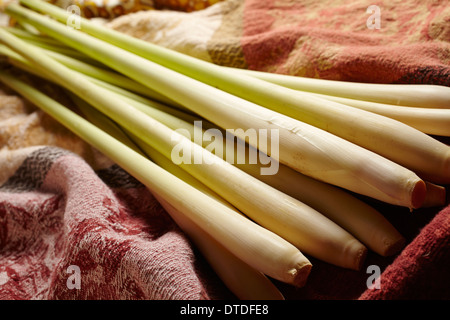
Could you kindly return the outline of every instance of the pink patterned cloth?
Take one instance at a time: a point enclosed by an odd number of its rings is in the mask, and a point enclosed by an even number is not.
[[[205,264],[196,257],[189,241],[154,199],[147,189],[116,165],[96,172],[80,157],[63,149],[47,147],[41,147],[30,153],[15,173],[0,189],[0,299],[152,299],[156,300],[209,299],[214,295],[207,285],[222,286],[209,271],[197,264]],[[79,281],[77,286],[77,275],[74,268],[78,268]]]

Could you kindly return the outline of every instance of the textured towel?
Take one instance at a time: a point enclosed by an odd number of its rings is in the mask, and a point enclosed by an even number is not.
[[[450,7],[447,1],[427,1],[419,0],[397,1],[376,1],[379,12],[380,29],[372,28],[377,18],[377,11],[366,10],[376,2],[364,0],[353,1],[345,0],[311,1],[307,0],[289,1],[228,0],[217,4],[205,10],[192,13],[166,12],[142,12],[117,18],[109,24],[113,28],[134,36],[223,65],[301,76],[337,80],[388,83],[428,83],[450,85]]]
[[[0,141],[2,148],[0,152],[0,260],[0,299],[209,299],[223,286],[182,232],[144,186],[100,153],[79,139],[50,117],[6,88],[0,96]],[[69,106],[70,102],[61,91],[36,79],[35,86]]]
[[[0,299],[223,299],[234,298],[196,249],[156,201],[147,189],[108,159],[80,140],[52,119],[5,87],[0,100]],[[366,13],[372,1],[289,1],[226,0],[201,11],[189,13],[153,10],[126,15],[109,22],[108,26],[141,38],[223,65],[319,78],[386,83],[429,83],[449,85],[450,73],[450,12],[446,1],[376,1],[380,11],[380,29],[369,29],[366,22],[373,13]],[[407,239],[407,246],[396,256],[385,258],[370,252],[361,271],[347,270],[310,258],[314,266],[305,288],[300,289],[274,281],[287,299],[449,299],[450,234],[449,207],[418,210],[412,213],[403,208],[372,202]],[[67,104],[71,104],[58,89],[38,81],[35,85]],[[380,270],[379,282],[372,281],[373,270]]]
[[[15,173],[0,190],[0,244],[1,248],[0,269],[0,299],[208,299],[210,295],[201,281],[212,276],[202,271],[187,239],[145,188],[115,165],[95,172],[79,157],[60,148],[41,147],[32,149]]]
[[[190,12],[200,10],[210,6],[221,0],[126,0],[99,0],[95,1],[89,0],[47,0],[51,3],[64,8],[74,9],[73,5],[80,7],[79,13],[87,18],[99,18],[112,19],[116,17],[139,11],[156,9],[160,10],[164,9]]]

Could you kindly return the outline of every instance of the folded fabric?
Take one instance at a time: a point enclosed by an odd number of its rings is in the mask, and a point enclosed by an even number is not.
[[[121,0],[57,0],[47,0],[51,3],[70,10],[74,9],[73,5],[78,6],[80,14],[87,18],[100,18],[111,19],[131,13],[146,10],[161,9],[189,12],[201,10],[214,4],[222,0],[130,0],[127,1]]]
[[[94,172],[90,166],[78,156],[64,149],[53,147],[33,147],[19,151],[22,155],[27,152],[26,158],[14,173],[0,189],[0,299],[131,299],[144,299],[163,300],[192,299],[199,300],[213,298],[214,287],[221,287],[220,283],[199,266],[190,243],[164,210],[158,204],[146,188],[118,167],[114,166]],[[208,291],[206,285],[213,286],[213,291]],[[16,158],[13,152],[9,157]],[[202,283],[208,278],[207,284]]]
[[[147,188],[108,159],[40,110],[5,87],[0,93],[0,223],[0,300],[19,299],[84,299],[103,300],[107,299],[198,300],[214,298],[217,290],[224,287],[183,233],[154,198]],[[59,88],[35,78],[30,78],[32,84],[70,108],[73,104]]]
[[[346,0],[316,1],[299,0],[289,1],[227,0],[201,11],[190,13],[163,11],[140,12],[115,19],[108,24],[112,28],[145,40],[165,46],[222,65],[301,76],[337,80],[383,83],[421,83],[450,85],[450,26],[449,22],[450,8],[447,1],[431,1],[411,0],[399,2],[378,1],[376,6],[369,0],[350,1]],[[378,17],[380,30],[372,26]]]
[[[201,255],[144,186],[100,153],[79,139],[51,118],[3,86],[0,98],[0,299],[235,299]],[[411,0],[398,3],[379,1],[380,29],[372,28],[371,22],[376,11],[366,12],[372,1],[289,1],[224,0],[204,10],[189,13],[153,10],[128,14],[105,23],[110,27],[140,38],[222,65],[317,78],[380,83],[421,83],[450,85],[450,9],[445,1],[425,1]],[[374,206],[382,212],[407,239],[407,246],[395,257],[381,257],[370,251],[361,271],[343,269],[311,258],[313,269],[305,287],[297,288],[274,281],[287,299],[449,299],[450,227],[450,207],[424,209],[413,211],[373,201]],[[70,107],[71,101],[56,87],[37,80],[35,84]]]
[[[363,300],[374,299],[449,299],[450,295],[448,285],[450,278],[447,271],[450,264],[450,207],[447,207],[439,213],[421,230],[419,235],[405,248],[393,263],[386,268],[380,278],[379,283],[380,290],[369,289],[362,293],[359,298]]]

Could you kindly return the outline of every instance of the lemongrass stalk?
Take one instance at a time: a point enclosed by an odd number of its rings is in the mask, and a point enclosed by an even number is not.
[[[125,128],[142,139],[170,159],[178,146],[189,152],[189,162],[181,164],[188,172],[222,196],[237,208],[263,226],[278,234],[302,250],[320,259],[346,268],[359,269],[365,257],[367,249],[349,233],[315,210],[267,185],[233,166],[222,159],[209,152],[185,137],[136,109],[125,101],[117,98],[109,91],[93,84],[86,86],[84,76],[67,68],[46,55],[41,55],[37,58],[33,47],[10,34],[0,29],[0,40],[31,61],[54,81],[58,82],[63,87],[82,98]]]
[[[20,29],[16,27],[6,27],[5,29],[16,36],[24,40],[32,40],[36,42],[40,42],[45,44],[52,45],[58,47],[62,47],[67,48],[67,46],[63,45],[58,41],[52,38],[41,35],[38,35],[30,32],[23,29]]]
[[[275,176],[262,176],[264,181],[270,185],[310,205],[316,209],[325,213],[325,215],[342,226],[366,244],[369,248],[382,255],[390,255],[398,251],[402,244],[402,237],[398,233],[387,221],[383,221],[382,216],[377,214],[369,207],[364,208],[364,204],[352,203],[356,200],[351,198],[349,194],[339,191],[328,185],[302,175],[295,171],[281,165],[280,170]],[[156,109],[152,109],[151,105],[142,104],[138,99],[137,103],[130,98],[128,101],[142,111],[164,123],[174,129],[183,129],[190,133],[192,138],[194,135],[194,130],[192,125],[160,110]],[[248,173],[260,178],[259,169],[251,166],[241,165],[236,165]],[[182,118],[188,118],[192,121],[197,119],[185,113]],[[322,193],[326,192],[328,201],[323,201]],[[280,175],[286,184],[277,182]],[[364,226],[368,226],[368,230],[364,230]],[[181,112],[177,112],[179,116],[183,114]],[[158,164],[162,164],[160,158]],[[327,188],[333,192],[326,191]],[[37,76],[40,73],[34,72]],[[166,108],[167,111],[172,108]],[[333,196],[338,197],[333,199]]]
[[[404,245],[405,239],[383,215],[372,207],[343,190],[304,175],[280,163],[277,174],[272,175],[261,175],[261,168],[265,167],[260,163],[250,164],[248,147],[245,151],[245,160],[242,164],[236,160],[239,156],[235,143],[232,147],[234,150],[228,152],[234,155],[233,159],[227,159],[227,152],[228,146],[225,140],[223,148],[214,150],[214,154],[228,161],[238,168],[273,187],[315,209],[348,231],[372,250],[383,256],[388,256],[397,253]],[[136,108],[154,117],[172,129],[182,129],[188,138],[195,142],[194,137],[199,134],[199,128],[194,127],[191,116],[187,115],[190,120],[184,121],[169,115],[165,115],[158,110],[153,111],[151,107],[129,101]],[[207,130],[202,130],[201,134],[206,138],[201,141],[203,147],[207,147],[210,141],[214,141],[214,136],[209,134]]]
[[[248,300],[283,300],[284,298],[280,291],[276,287],[265,275],[251,267],[233,255],[218,242],[191,221],[185,218],[182,212],[181,212],[164,199],[157,195],[154,196],[174,220],[177,224],[188,236],[206,259],[212,268],[224,283],[239,299]],[[151,160],[167,171],[195,188],[213,198],[234,211],[235,208],[209,188],[188,174],[159,153],[154,149],[143,143],[136,143],[137,137],[130,138],[117,124],[94,108],[86,104],[84,100],[75,95],[70,94],[73,99],[80,110],[91,123],[140,154],[147,157],[151,155]],[[144,152],[138,145],[144,145]]]
[[[333,221],[347,230],[371,250],[382,256],[390,256],[399,252],[405,246],[405,239],[402,235],[381,212],[344,190],[300,174],[294,170],[286,166],[280,166],[279,170],[275,176],[261,175],[257,167],[253,166],[239,165],[242,170],[290,196],[303,202],[320,212]],[[242,166],[246,166],[245,170]]]
[[[92,124],[121,143],[125,145],[134,151],[144,157],[147,157],[147,154],[131,139],[129,135],[124,132],[115,122],[105,115],[96,109],[92,107],[82,99],[76,95],[71,92],[67,90],[65,91],[74,103],[77,108],[86,119]]]
[[[14,21],[18,24],[14,27],[19,28],[19,27],[30,34],[38,35],[42,37],[50,38],[40,32],[33,26],[24,21]]]
[[[139,110],[156,119],[170,128],[174,130],[181,129],[180,133],[193,140],[196,135],[203,135],[205,139],[201,141],[204,147],[208,146],[209,141],[214,141],[215,137],[204,131],[197,133],[193,123],[199,121],[211,129],[218,129],[204,119],[198,117],[172,108],[164,108],[164,106],[147,100],[147,103],[138,97],[127,94],[120,96],[121,92],[112,88],[112,86],[105,86],[99,82],[95,82],[106,88],[113,89],[114,93]],[[293,185],[300,187],[302,191],[296,192],[298,199],[303,202],[308,202],[309,196],[319,195],[318,194],[310,193],[307,181],[314,181],[316,183],[336,189],[335,187],[307,176],[280,163],[279,168],[283,167],[284,173],[280,176],[287,176],[291,177],[290,182],[285,185],[284,192],[288,191],[293,191],[297,188],[292,188]],[[261,168],[264,166],[255,166],[249,165],[248,158],[243,164],[236,161],[237,152],[234,152],[235,157],[232,159],[231,163],[257,178],[261,177],[267,184],[280,186],[280,184],[275,182],[279,173],[272,175],[265,175],[261,176]],[[392,241],[383,241],[383,247],[382,252],[388,250],[387,243],[394,245],[397,241],[401,241],[399,234],[392,230],[388,232]],[[398,204],[390,195],[378,193],[376,198],[381,201],[389,203]],[[217,150],[213,150],[215,154],[228,161],[226,154],[217,154]],[[301,183],[295,179],[301,175]],[[358,192],[364,194],[364,189]],[[223,150],[227,149],[225,144]],[[371,194],[375,194],[372,189]],[[341,204],[340,208],[344,209]],[[277,161],[273,159],[270,161]]]
[[[199,174],[197,170],[191,169],[192,165],[181,167],[199,180],[202,184],[210,186],[214,197],[217,191],[219,199],[223,197],[233,206],[240,209],[252,219],[269,229],[275,231],[296,246],[303,252],[322,260],[342,267],[359,270],[364,262],[367,251],[359,242],[341,229],[339,231],[330,220],[320,218],[317,211],[304,207],[300,209],[294,198],[285,197],[284,194],[270,188],[258,188],[258,184],[264,186],[263,184],[254,183],[255,192],[245,192],[247,187],[239,188],[232,186],[233,190],[226,188],[217,188],[218,183],[225,185],[227,181],[214,178],[207,174]],[[177,172],[180,168],[137,136],[129,133],[141,148],[154,161],[170,172]],[[239,193],[253,198],[258,194],[263,196],[265,200],[257,199],[262,204],[258,207],[251,203],[245,206],[246,199],[230,200],[237,198]],[[279,210],[280,216],[274,214],[271,218],[268,213],[262,214],[263,210],[270,211]],[[398,243],[385,242],[383,248],[395,246],[394,250],[398,249]],[[324,236],[319,236],[320,229],[330,235]],[[382,233],[386,228],[377,230],[370,233]],[[230,170],[223,176],[230,176],[230,172],[239,172],[235,170]],[[280,221],[282,225],[292,223],[291,227],[279,226]],[[261,212],[251,211],[251,207],[255,207]],[[380,224],[372,224],[372,228],[380,227]],[[374,218],[366,222],[374,222]],[[276,209],[269,205],[273,203]],[[352,223],[358,225],[358,220]],[[183,177],[181,171],[178,176]],[[163,118],[170,119],[169,115]],[[300,228],[299,223],[305,226]],[[292,219],[287,218],[292,214]],[[341,220],[347,220],[342,216]],[[321,226],[317,230],[317,224]],[[294,206],[298,209],[293,210]]]
[[[27,60],[14,51],[12,50],[8,47],[4,45],[0,45],[0,55],[7,57],[9,62],[13,61],[17,61],[21,63],[21,65],[25,65],[28,64],[29,66],[29,63],[27,63]],[[28,67],[31,69],[31,66]]]
[[[115,81],[113,78],[101,73],[97,74],[95,71],[91,72],[83,72],[78,69],[80,68],[70,68],[74,71],[81,72],[85,77],[85,82],[91,81],[93,83],[118,94],[123,98],[128,98],[128,101],[135,102],[139,102],[140,106],[144,105],[184,119],[190,118],[193,121],[199,119],[199,117],[192,114],[182,106],[175,104],[170,100],[168,105],[142,96],[126,90],[120,86],[121,82],[120,78],[114,86]],[[36,76],[41,77],[45,77],[45,75],[35,68],[33,66],[29,61],[4,45],[0,45],[0,55],[3,55],[7,57],[12,65]],[[162,98],[165,101],[164,97],[155,92],[154,99]],[[56,59],[58,58],[49,52],[45,53]],[[50,77],[46,77],[47,80],[51,81]],[[149,93],[146,93],[153,96],[153,93]],[[59,61],[65,65],[63,61]],[[157,113],[158,117],[161,114]],[[97,77],[96,75],[101,75]],[[172,118],[173,120],[177,118]]]
[[[100,62],[91,58],[53,38],[48,37],[41,34],[34,34],[28,31],[14,27],[4,27],[4,29],[21,39],[35,46],[37,46],[43,50],[64,56],[63,61],[68,63],[75,59],[80,62],[75,64],[76,67],[79,67],[80,63],[88,64],[93,67],[100,68],[105,66]]]
[[[171,108],[166,108],[162,105],[157,103],[153,103],[136,95],[131,95],[126,91],[117,89],[113,86],[107,85],[101,81],[96,81],[97,85],[103,83],[103,87],[113,90],[115,92],[122,93],[122,99],[128,98],[127,102],[142,111],[173,129],[183,129],[188,131],[191,137],[194,137],[194,133],[193,126],[182,121],[175,117],[166,116],[167,111],[173,115],[173,111],[169,111]],[[399,248],[399,243],[401,243],[401,236],[393,230],[389,230],[388,224],[384,223],[385,227],[381,229],[374,228],[373,230],[385,230],[378,233],[378,237],[372,236],[373,231],[368,233],[355,230],[342,222],[342,218],[338,217],[346,217],[338,214],[331,220],[338,221],[351,232],[361,238],[365,240],[364,242],[369,245],[370,248],[383,255],[395,251],[395,248]],[[295,185],[304,186],[307,193],[297,192],[296,197],[298,199],[309,204],[310,198],[308,195],[313,196],[319,195],[314,193],[312,194],[307,192],[314,189],[306,187],[310,184],[305,183],[299,183],[293,179],[289,185]],[[260,175],[256,168],[251,167],[245,168],[244,165],[244,170],[256,177]],[[177,115],[182,117],[184,119],[189,118],[192,123],[196,118],[190,115],[183,114],[180,111]],[[271,182],[270,185],[274,186],[280,186],[276,181],[270,181],[272,176],[265,176],[265,182]],[[393,200],[383,195],[379,195],[378,199],[386,202],[390,202]],[[291,170],[287,175],[293,178],[296,176],[294,170]],[[295,189],[287,187],[287,191],[292,193]],[[359,220],[357,219],[351,219],[348,221],[353,221],[350,225]],[[372,221],[366,217],[362,220],[366,222]],[[39,72],[28,70],[39,76]],[[327,214],[330,215],[332,211],[327,211]],[[306,176],[302,180],[309,180]],[[345,206],[340,205],[339,208],[344,208]],[[370,235],[368,242],[366,236]],[[374,239],[379,240],[378,243]],[[321,201],[316,202],[321,204]],[[312,206],[317,210],[317,207]],[[21,67],[27,70],[27,68]],[[331,208],[325,208],[328,210]],[[383,232],[386,232],[385,236]],[[93,81],[92,77],[90,80]],[[206,140],[211,141],[211,139]]]
[[[422,207],[441,207],[446,205],[447,201],[447,192],[445,187],[428,182],[426,182],[427,186],[427,195],[424,202]]]
[[[41,41],[40,49],[62,64],[74,70],[94,78],[99,79],[117,86],[124,89],[129,90],[147,97],[170,105],[174,105],[174,102],[168,98],[135,81],[116,72],[105,68],[105,66],[79,52],[75,51],[64,45],[63,50],[58,49],[59,42],[52,38],[46,39],[42,39],[34,35],[28,35],[28,33],[16,28],[6,28],[6,30],[21,38],[34,40],[30,43],[36,45]],[[81,55],[83,59],[78,59]],[[73,55],[77,56],[74,59]]]
[[[47,54],[59,62],[75,71],[79,72],[85,75],[87,79],[105,88],[143,103],[149,104],[155,107],[175,114],[182,111],[172,108],[177,108],[186,111],[184,107],[177,104],[157,92],[153,91],[142,86],[138,83],[120,75],[97,67],[61,54],[40,48]],[[16,67],[24,70],[37,76],[43,76],[40,72],[33,68],[32,64],[20,55],[15,52],[4,45],[0,45],[0,55],[7,57],[9,62]],[[152,98],[153,100],[129,91],[133,90]]]
[[[304,175],[287,166],[280,164],[277,173],[273,175],[261,175],[261,168],[268,166],[260,163],[250,164],[249,158],[250,150],[249,146],[243,150],[245,161],[241,162],[237,161],[242,151],[237,148],[235,144],[228,144],[225,140],[223,147],[214,150],[215,154],[230,162],[226,155],[230,154],[234,156],[231,160],[234,165],[245,172],[292,197],[312,207],[348,231],[372,250],[383,256],[389,256],[398,252],[405,245],[405,239],[391,223],[376,209],[341,189]],[[207,147],[208,141],[213,141],[214,137],[207,133],[212,128],[217,129],[212,125],[204,124],[209,129],[202,132],[206,137],[202,146]],[[193,137],[197,128],[187,122],[184,126],[179,126],[190,132],[189,136]],[[170,127],[170,120],[166,118],[161,120]],[[265,158],[258,155],[258,159]]]
[[[227,169],[220,166],[190,164],[186,165],[181,164],[178,168],[182,168],[218,194],[259,224],[275,232],[298,247],[301,251],[322,260],[342,267],[359,270],[366,256],[366,250],[362,244],[342,229],[337,229],[333,221],[327,219],[315,210],[276,190],[245,174],[238,169],[232,166]],[[164,168],[169,168],[174,165],[169,159],[169,153],[165,154],[166,159],[162,159],[162,155],[140,138],[130,133],[134,141],[157,163]],[[178,119],[168,114],[163,114],[158,110],[153,110],[147,114],[152,115],[159,113],[162,121],[166,120],[169,124],[180,123]],[[328,234],[326,236],[320,235],[320,231]],[[217,174],[220,170],[224,170],[224,174]],[[240,181],[235,184],[229,181]],[[243,183],[243,179],[249,180]],[[250,181],[254,181],[252,187]],[[174,128],[181,129],[175,125]],[[372,228],[377,226],[372,224]],[[249,187],[253,188],[250,192]],[[193,139],[192,135],[189,139]]]
[[[124,89],[143,95],[147,97],[170,105],[174,105],[173,101],[157,92],[152,90],[141,84],[116,72],[105,69],[71,57],[55,51],[42,48],[47,54],[59,62],[73,70],[77,71],[89,76],[112,84]]]
[[[327,95],[321,95],[315,94],[323,98],[375,113],[397,120],[421,131],[427,134],[441,136],[450,136],[450,109],[426,108],[401,106],[391,105],[367,101],[344,98]]]
[[[48,80],[51,81],[49,77],[44,74],[43,74],[41,70],[37,69],[27,60],[8,47],[4,46],[5,45],[0,45],[0,55],[1,55],[7,58],[8,63],[17,68],[22,70],[39,77],[44,77]]]
[[[203,254],[211,266],[226,285],[239,299],[246,300],[285,300],[282,294],[277,288],[265,275],[256,271],[239,260],[226,249],[221,249],[222,245],[209,236],[194,224],[186,225],[186,220],[184,216],[180,214],[176,208],[166,201],[156,196],[157,199],[168,213],[169,212],[177,224],[182,227],[189,236],[196,246]]]
[[[80,19],[80,28],[84,31],[122,48],[203,82],[211,84],[221,89],[248,100],[330,132],[375,152],[414,171],[430,181],[437,183],[450,183],[450,147],[413,128],[398,121],[370,112],[313,96],[307,93],[294,90],[253,77],[241,74],[237,75],[231,70],[161,47],[90,22],[86,19]],[[438,96],[443,98],[427,98],[427,105],[431,105],[438,100],[440,105],[448,105],[449,88],[434,86],[419,87],[415,86],[407,87],[413,101],[418,101],[421,97]],[[63,10],[40,1],[21,0],[20,2],[36,10],[46,13],[63,22],[67,19],[68,14]],[[62,41],[66,40],[68,44],[75,39],[65,39],[45,28],[46,32]],[[20,9],[14,5],[14,13],[16,18]],[[31,14],[22,13],[24,18],[31,19]],[[130,68],[128,64],[121,72],[126,72]],[[351,92],[356,89],[350,86]],[[361,93],[365,90],[355,90]],[[403,99],[400,104],[406,104]],[[398,92],[397,97],[402,95]]]
[[[227,207],[235,209],[231,204],[205,185],[183,170],[168,159],[141,139],[128,130],[123,128],[104,114],[92,107],[81,98],[71,92],[67,91],[69,95],[83,115],[93,124],[110,135],[114,138],[131,148],[136,152],[148,158],[170,173],[211,197],[220,202]]]
[[[161,204],[171,215],[175,221],[191,239],[223,282],[238,298],[246,300],[284,300],[283,296],[273,283],[264,275],[234,256],[219,243],[212,238],[197,226],[186,219],[169,203],[157,196],[155,196]],[[197,189],[213,198],[233,210],[237,210],[231,204],[205,185],[183,170],[174,164],[160,153],[139,138],[131,134],[134,140],[153,161],[166,170]]]
[[[433,85],[394,85],[361,83],[325,80],[288,76],[249,70],[220,67],[213,71],[214,75],[203,74],[202,77],[218,77],[217,72],[227,73],[227,77],[233,73],[240,72],[241,75],[248,75],[279,83],[285,86],[290,85],[297,89],[299,85],[294,83],[301,83],[301,90],[346,97],[350,98],[384,103],[425,107],[443,107],[448,108],[450,103],[449,88]],[[137,54],[155,60],[162,64],[171,64],[179,70],[203,73],[202,68],[210,68],[206,62],[173,51],[124,34],[114,30],[91,22],[87,19],[80,18],[80,29],[86,32],[118,46],[125,47]],[[64,23],[68,20],[71,14],[55,6],[39,0],[20,0],[19,2],[34,10],[44,13]],[[231,72],[225,72],[227,68]],[[244,77],[245,81],[249,79]]]
[[[276,175],[261,175],[261,163],[250,164],[248,150],[244,151],[246,159],[242,164],[236,159],[239,157],[237,147],[233,144],[233,150],[228,153],[234,155],[232,159],[227,158],[227,153],[229,146],[224,139],[222,148],[213,150],[214,154],[231,163],[245,172],[275,188],[310,206],[326,216],[348,231],[374,251],[381,255],[386,256],[394,254],[403,247],[405,241],[403,237],[383,215],[370,206],[341,189],[306,176],[288,167],[281,164]],[[195,127],[193,123],[199,119],[193,116],[179,112],[175,116],[162,109],[155,108],[124,96],[118,95],[117,99],[124,99],[136,108],[159,121],[174,130],[183,129],[178,131],[196,143],[194,136],[201,134],[204,138],[200,142],[203,147],[207,147],[210,142],[215,140],[214,136],[202,128]],[[214,126],[203,121],[206,127],[210,129]],[[145,144],[140,147],[146,148]]]
[[[193,223],[202,228],[202,230],[222,244],[225,248],[251,266],[269,276],[281,281],[296,285],[304,285],[311,268],[311,264],[298,249],[277,235],[258,225],[172,175],[149,160],[104,132],[84,119],[34,88],[1,71],[0,80],[47,113],[81,138],[96,148],[149,188],[150,191],[168,202]]]
[[[166,100],[161,94],[162,99],[157,101],[157,96],[153,99],[149,97],[154,93],[148,94],[146,98],[146,96],[140,95],[117,86],[113,84],[111,80],[108,80],[108,82],[86,75],[85,75],[87,80],[91,81],[95,84],[109,90],[114,92],[120,95],[128,98],[129,100],[138,101],[142,104],[150,105],[152,107],[170,114],[177,115],[189,116],[193,118],[198,119],[199,117],[194,113],[186,108],[184,106],[174,102],[168,98],[167,103],[160,100]]]
[[[290,196],[312,207],[348,231],[372,250],[384,257],[398,252],[404,245],[405,239],[383,215],[372,207],[343,190],[304,175],[280,163],[277,174],[272,175],[261,175],[261,168],[265,166],[260,163],[250,164],[248,147],[244,152],[246,159],[242,164],[237,161],[239,154],[235,143],[231,152],[226,150],[230,147],[224,139],[223,148],[214,150],[214,154],[228,161],[245,172]],[[195,127],[193,123],[196,119],[189,115],[183,120],[155,109],[150,106],[129,100],[125,97],[130,104],[175,130],[183,129],[179,132],[195,142],[194,137],[199,134],[206,137],[200,141],[203,147],[207,147],[210,141],[214,141],[214,136],[207,131]],[[227,158],[227,154],[234,154],[232,159]],[[205,123],[205,127],[212,127]]]
[[[404,238],[378,213],[370,213],[373,209],[368,206],[362,211],[363,204],[356,204],[356,211],[352,207],[352,202],[357,199],[350,199],[350,195],[343,191],[335,195],[341,199],[339,206],[327,206],[326,204],[335,202],[324,202],[316,198],[320,193],[318,188],[310,187],[318,184],[331,189],[334,187],[303,175],[289,168],[283,168],[274,176],[260,176],[260,167],[237,164],[237,167],[283,192],[307,204],[325,215],[355,236],[371,249],[381,255],[391,255],[395,253],[403,246]],[[104,82],[95,78],[87,77],[87,79],[119,94],[135,107],[175,130],[183,129],[190,133],[190,137],[194,137],[194,130],[191,124],[200,118],[172,108],[145,98]],[[28,62],[10,49],[0,46],[0,52],[14,58],[15,65],[38,76],[43,76],[30,66]],[[278,176],[288,179],[287,184],[279,184]],[[436,206],[436,196],[433,201],[427,200],[427,206]],[[364,229],[363,225],[370,227],[370,232]],[[360,224],[359,219],[365,223]],[[355,218],[352,213],[357,213]],[[295,186],[294,188],[285,186]],[[288,172],[283,174],[280,172]]]
[[[94,64],[99,65],[97,61],[95,61],[81,53],[76,51],[69,47],[63,46],[57,46],[50,44],[46,43],[42,41],[27,39],[23,39],[23,41],[43,49],[45,49],[48,51],[58,52],[63,55]]]
[[[121,98],[128,98],[127,101],[134,103],[138,102],[141,110],[147,111],[147,106],[153,109],[155,109],[174,116],[170,119],[176,123],[177,116],[185,119],[191,119],[192,122],[199,119],[199,117],[191,114],[182,106],[172,104],[168,105],[142,96],[126,90],[119,86],[111,84],[116,82],[103,74],[103,75],[97,78],[95,74],[87,75],[87,73],[82,73],[85,77],[85,83],[91,82],[120,95]],[[48,81],[52,81],[50,77],[46,76],[40,71],[33,67],[33,65],[26,59],[4,45],[0,45],[0,55],[3,55],[10,59],[7,61],[14,66],[27,72],[39,77],[45,77]],[[158,112],[153,115],[159,117],[163,114]],[[102,81],[103,77],[105,77],[108,82]],[[158,95],[154,97],[156,99],[161,96]],[[54,56],[52,54],[48,53],[50,56]],[[74,68],[73,71],[78,68]]]
[[[438,85],[410,84],[384,84],[366,83],[343,81],[319,79],[264,72],[254,70],[223,67],[238,74],[251,76],[263,80],[296,90],[304,91],[326,95],[393,105],[429,108],[442,108],[446,109],[450,108],[450,88]]]
[[[386,256],[396,253],[403,247],[405,240],[402,236],[383,215],[370,206],[346,192],[330,185],[308,177],[284,165],[280,165],[278,172],[274,175],[261,175],[261,163],[250,164],[248,151],[244,151],[246,159],[243,164],[238,161],[238,151],[235,144],[231,145],[233,149],[230,153],[234,155],[232,159],[228,159],[226,154],[229,147],[225,139],[222,148],[213,150],[215,154],[256,178],[312,207],[329,218],[348,231],[374,251],[381,255]],[[207,147],[210,141],[214,141],[214,137],[208,131],[193,125],[198,119],[188,114],[178,112],[176,117],[162,109],[156,109],[150,105],[143,104],[139,101],[134,101],[127,96],[118,95],[117,99],[124,99],[139,110],[154,118],[174,130],[183,129],[179,132],[195,142],[194,136],[200,134],[206,138],[200,141],[203,147]],[[166,163],[156,151],[151,151],[151,147],[142,142],[137,144],[150,155],[152,159],[157,158],[157,163],[167,169],[170,165]],[[205,123],[205,127],[214,128],[211,124]],[[134,136],[134,140],[140,138]]]
[[[415,173],[376,154],[325,131],[255,104],[180,74],[126,51],[77,31],[69,29],[52,20],[13,4],[8,7],[8,12],[18,19],[25,19],[46,33],[94,58],[98,59],[112,68],[166,95],[200,115],[223,128],[239,129],[244,140],[247,129],[277,131],[280,138],[279,152],[280,156],[278,160],[301,172],[323,181],[374,197],[386,194],[391,195],[393,203],[413,208],[420,207],[426,192],[424,183]],[[260,150],[271,155],[269,148]],[[262,148],[260,144],[253,146]]]

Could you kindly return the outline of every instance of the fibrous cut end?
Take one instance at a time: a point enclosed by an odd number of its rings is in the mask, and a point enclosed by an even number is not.
[[[352,244],[348,252],[348,253],[353,259],[352,264],[348,266],[351,269],[358,270],[356,271],[361,270],[363,264],[366,258],[368,251],[367,247],[366,247],[358,241],[356,239]]]
[[[404,247],[406,242],[405,238],[401,237],[399,237],[399,238],[393,241],[391,240],[386,240],[385,243],[385,251],[381,253],[384,256],[391,256],[397,253]]]
[[[427,195],[422,205],[422,207],[436,207],[443,206],[446,204],[447,198],[446,200],[447,196],[446,188],[442,186],[427,182],[426,181],[427,191]]]
[[[304,287],[307,282],[310,273],[312,268],[312,264],[308,262],[309,263],[304,263],[300,265],[299,265],[294,269],[292,269],[288,272],[291,278],[292,278],[291,283],[295,286],[301,288],[299,287]]]
[[[411,196],[411,209],[416,209],[422,207],[423,204],[425,200],[427,192],[426,184],[423,180],[419,180],[415,183]]]

